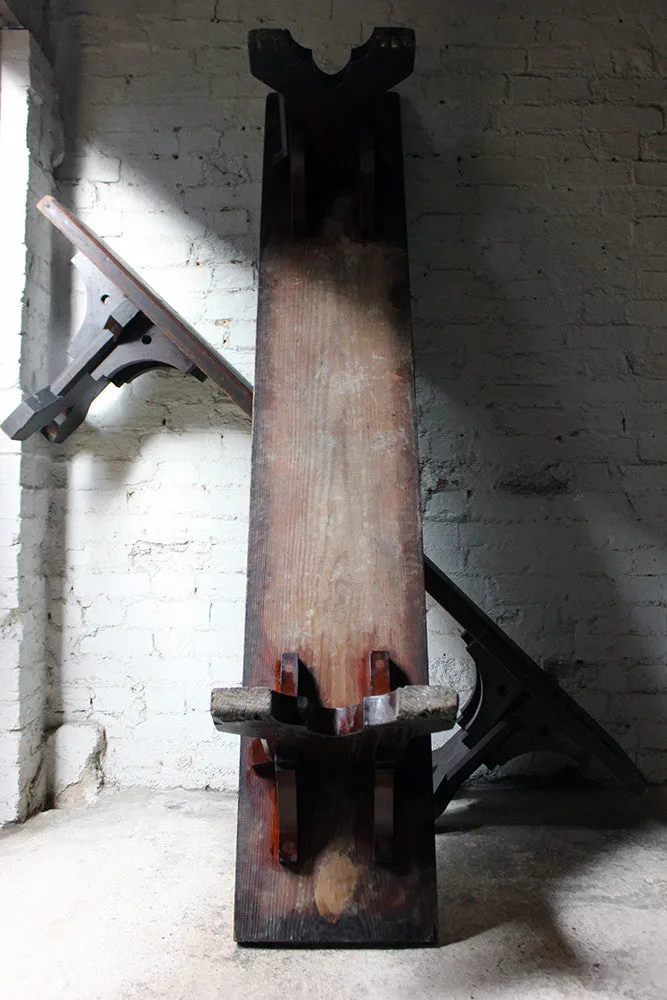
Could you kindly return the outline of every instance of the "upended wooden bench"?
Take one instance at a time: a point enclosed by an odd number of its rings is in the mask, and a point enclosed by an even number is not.
[[[158,366],[212,380],[253,419],[248,585],[243,687],[213,690],[211,712],[217,728],[242,734],[234,935],[243,944],[428,944],[437,938],[433,821],[478,766],[494,767],[528,750],[550,748],[582,763],[593,755],[625,786],[640,793],[646,781],[621,748],[422,552],[399,99],[390,89],[413,71],[414,37],[407,29],[377,29],[339,74],[323,74],[287,31],[253,30],[249,40],[251,71],[271,87],[266,112],[255,396],[249,384],[94,234],[50,196],[38,207],[72,242],[88,294],[88,313],[70,348],[68,365],[52,384],[24,400],[2,425],[8,435],[21,440],[38,431],[57,444],[79,426],[95,396],[110,382],[121,385]],[[424,590],[459,622],[477,670],[476,690],[458,715],[455,692],[428,684]],[[430,734],[454,726],[458,731],[432,756]]]

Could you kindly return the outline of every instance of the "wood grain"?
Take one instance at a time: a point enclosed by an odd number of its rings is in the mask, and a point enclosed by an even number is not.
[[[353,705],[369,692],[368,653],[383,648],[411,683],[427,683],[423,565],[406,246],[404,241],[356,238],[353,197],[335,199],[317,236],[292,241],[275,221],[265,217],[287,192],[266,189],[267,163],[271,163],[271,104],[269,100],[265,189],[256,364],[244,685],[273,685],[280,653],[296,650],[314,678],[323,705]],[[242,742],[235,928],[239,943],[417,944],[434,940],[436,905],[429,738],[412,741],[401,757],[396,778],[396,865],[384,866],[373,863],[373,745],[361,740],[314,740],[298,768],[299,863],[281,867],[276,860],[275,786],[252,770],[249,741]]]
[[[272,684],[275,659],[285,650],[296,650],[318,679],[321,701],[331,706],[357,703],[367,692],[368,652],[384,648],[414,683],[425,683],[424,594],[410,348],[403,311],[391,304],[392,291],[402,275],[399,249],[351,242],[337,222],[317,245],[298,242],[264,256],[260,327],[268,333],[259,339],[253,449],[251,583],[248,595],[254,625],[248,637],[247,666],[254,684]],[[267,661],[267,643],[278,642]]]

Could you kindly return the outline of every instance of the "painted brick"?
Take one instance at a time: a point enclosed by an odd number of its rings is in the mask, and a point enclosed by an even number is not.
[[[630,0],[619,0],[612,15],[599,3],[574,12],[552,0],[502,12],[367,0],[353,14],[338,2],[215,6],[204,0],[175,0],[164,13],[148,0],[110,10],[99,0],[82,0],[75,15],[53,25],[63,39],[56,61],[59,84],[68,96],[68,52],[81,54],[78,102],[65,97],[67,157],[59,173],[60,194],[219,349],[252,378],[264,86],[249,77],[245,37],[250,26],[287,24],[327,69],[336,69],[374,23],[407,23],[418,30],[416,74],[402,85],[426,549],[537,657],[560,663],[563,682],[662,781],[667,773],[658,692],[664,692],[664,584],[667,566],[660,540],[667,507],[664,434],[666,220],[660,41],[666,15],[657,7],[648,31]],[[21,557],[36,581],[40,558],[49,566],[49,652],[56,666],[48,713],[57,722],[87,719],[107,729],[106,777],[118,785],[234,787],[238,742],[214,732],[206,708],[212,683],[240,683],[248,517],[249,425],[211,385],[167,375],[147,376],[116,393],[106,391],[53,468],[24,462],[24,500],[12,489],[16,450],[6,469],[8,544],[31,522]],[[432,672],[466,692],[472,673],[456,627],[434,608],[428,613]],[[35,260],[16,263],[15,275],[36,285],[31,321],[47,329],[50,248],[34,245]],[[50,474],[50,545],[41,550],[39,487]],[[7,601],[16,608],[19,576],[16,553],[7,549]],[[40,343],[24,367],[23,386],[39,383]],[[3,360],[0,384],[16,394],[16,363]],[[38,150],[36,180],[43,185],[50,153]],[[45,131],[35,115],[31,136]],[[40,705],[30,700],[31,726]],[[70,301],[55,303],[65,317]]]
[[[667,134],[662,133],[660,134],[644,137],[642,141],[642,158],[646,160],[661,161],[667,160]],[[659,183],[665,184],[664,168],[655,169],[654,176],[659,178]],[[650,168],[643,164],[637,164],[641,167],[640,174],[644,171],[650,174]]]
[[[523,75],[521,76],[510,76],[509,81],[509,99],[526,105],[541,105],[550,102],[552,82],[550,78],[539,76]]]
[[[585,127],[605,131],[620,131],[659,130],[663,128],[664,122],[664,116],[661,108],[653,107],[623,106],[604,104],[586,107],[583,111],[583,122]]]
[[[32,391],[47,378],[48,352],[45,342],[45,320],[49,313],[50,271],[45,263],[51,256],[51,234],[33,207],[36,199],[52,190],[51,164],[57,158],[60,141],[50,67],[27,30],[3,30],[0,81],[1,152],[4,185],[12,192],[3,218],[2,257],[11,264],[4,271],[1,312],[4,335],[2,385],[17,387],[11,392],[2,392],[3,407],[13,408],[19,400],[18,381],[24,391]],[[45,788],[42,770],[46,679],[45,627],[47,620],[46,590],[43,585],[46,499],[51,461],[41,442],[30,441],[21,446],[14,442],[4,444],[0,453],[0,509],[3,515],[3,544],[0,548],[0,615],[2,642],[0,749],[0,823],[26,817],[43,805]]]

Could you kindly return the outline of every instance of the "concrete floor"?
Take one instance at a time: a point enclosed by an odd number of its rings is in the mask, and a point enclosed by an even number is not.
[[[511,792],[495,789],[472,793],[455,803],[437,838],[441,924],[441,946],[424,950],[311,950],[239,949],[232,940],[233,865],[236,803],[231,796],[201,792],[105,794],[90,808],[51,811],[0,834],[0,997],[4,1000],[131,1000],[206,1000],[220,997],[242,1000],[404,998],[572,1000],[664,1000],[667,996],[667,910],[666,797],[655,791],[640,802],[604,792]]]

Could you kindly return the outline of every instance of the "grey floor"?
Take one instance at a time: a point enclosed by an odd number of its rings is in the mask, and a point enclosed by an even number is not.
[[[485,790],[460,799],[441,824],[437,838],[441,941],[436,949],[391,951],[239,949],[232,940],[233,869],[236,801],[230,796],[201,792],[105,794],[89,809],[53,810],[0,834],[0,997],[4,1000],[91,1000],[247,998],[251,1000],[400,998],[574,1000],[665,1000],[667,996],[667,814],[665,794],[654,790],[641,802],[605,792]]]

